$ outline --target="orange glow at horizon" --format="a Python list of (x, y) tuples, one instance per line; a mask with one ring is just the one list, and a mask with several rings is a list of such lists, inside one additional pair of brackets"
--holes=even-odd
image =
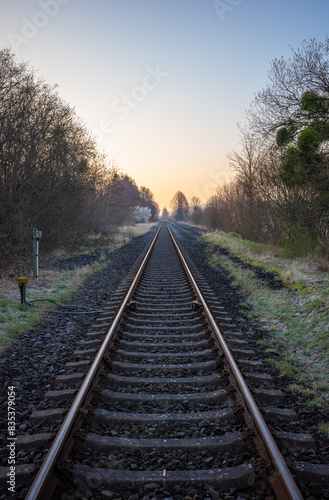
[(203, 204), (214, 193), (219, 185), (229, 180), (232, 175), (228, 170), (228, 161), (226, 155), (230, 149), (238, 147), (237, 137), (233, 138), (219, 130), (218, 124), (214, 122), (212, 130), (201, 135), (197, 118), (187, 126), (183, 127), (177, 120), (172, 124), (167, 119), (168, 129), (163, 129), (164, 117), (152, 116), (153, 129), (143, 121), (143, 117), (136, 111), (116, 132), (104, 140), (105, 149), (112, 152), (113, 163), (135, 180), (138, 186), (147, 186), (153, 193), (156, 201), (162, 210), (165, 206), (170, 211), (170, 203), (177, 190), (183, 191), (189, 202), (193, 196), (198, 196)]
[[(182, 191), (188, 200), (197, 195), (203, 204), (215, 191), (218, 185), (233, 178), (235, 173), (229, 170), (227, 154), (239, 149), (240, 135), (237, 123), (244, 125), (246, 111), (257, 92), (266, 86), (269, 66), (274, 58), (291, 57), (291, 47), (299, 47), (302, 40), (309, 38), (326, 39), (328, 27), (329, 2), (271, 1), (237, 2), (220, 17), (212, 1), (127, 0), (63, 2), (55, 0), (49, 3), (55, 6), (51, 16), (43, 7), (46, 3), (33, 0), (19, 0), (7, 3), (0, 18), (0, 46), (8, 46), (10, 35), (16, 39), (15, 57), (34, 66), (38, 76), (50, 85), (58, 85), (59, 96), (73, 107), (92, 135), (98, 138), (99, 149), (140, 186), (145, 186), (151, 190), (160, 207), (170, 209), (170, 201), (178, 190)], [(46, 18), (42, 27), (38, 21)]]

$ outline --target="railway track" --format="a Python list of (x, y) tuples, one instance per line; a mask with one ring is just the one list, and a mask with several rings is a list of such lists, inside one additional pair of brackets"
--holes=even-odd
[[(229, 317), (197, 269), (190, 271), (167, 226), (162, 225), (136, 276), (126, 280), (118, 291), (107, 312), (101, 313), (92, 331), (63, 374), (58, 376), (58, 389), (46, 394), (47, 408), (33, 413), (31, 419), (35, 425), (35, 433), (26, 439), (26, 446), (42, 450), (51, 447), (26, 497), (30, 500), (38, 498), (91, 498), (96, 499), (117, 498), (191, 498), (196, 500), (204, 498), (287, 499), (303, 499), (298, 483), (308, 475), (313, 481), (325, 481), (329, 477), (327, 468), (298, 461), (298, 451), (315, 445), (311, 435), (276, 431), (274, 440), (265, 420), (273, 427), (277, 421), (294, 421), (297, 417), (295, 412), (284, 407), (284, 395), (271, 387), (271, 378), (262, 371), (262, 363), (254, 357), (253, 350)], [(290, 449), (294, 451), (292, 474), (279, 449), (287, 456)], [(21, 472), (29, 475), (36, 466), (27, 464)], [(52, 425), (63, 421), (55, 439)], [(73, 397), (74, 401), (68, 410), (68, 403)]]

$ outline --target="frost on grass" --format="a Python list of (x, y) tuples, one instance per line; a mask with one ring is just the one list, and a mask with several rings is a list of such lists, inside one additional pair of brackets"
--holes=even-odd
[[(223, 266), (233, 278), (233, 284), (239, 287), (240, 292), (252, 307), (249, 314), (271, 333), (263, 345), (271, 363), (284, 373), (294, 378), (301, 392), (317, 404), (323, 404), (329, 400), (329, 311), (328, 307), (329, 299), (328, 282), (329, 274), (320, 271), (314, 260), (305, 258), (293, 259), (274, 254), (264, 245), (252, 244), (223, 234), (206, 238), (211, 244), (223, 246), (233, 256), (237, 256), (244, 261), (270, 269), (269, 263), (289, 288), (282, 290), (271, 290), (265, 287), (252, 271), (243, 269), (235, 263), (229, 257), (210, 252), (210, 261), (213, 266)], [(270, 358), (272, 350), (280, 352), (280, 359)]]

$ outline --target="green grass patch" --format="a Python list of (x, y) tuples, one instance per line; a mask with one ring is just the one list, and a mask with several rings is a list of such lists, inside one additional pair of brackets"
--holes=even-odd
[[(28, 308), (20, 303), (20, 292), (18, 286), (14, 287), (15, 283), (2, 280), (1, 287), (7, 286), (9, 292), (6, 298), (1, 293), (0, 306), (0, 346), (3, 348), (9, 346), (15, 337), (29, 330), (41, 319), (42, 315), (50, 309), (54, 309), (54, 304), (50, 302), (39, 302), (32, 304), (32, 307)], [(35, 300), (45, 299), (49, 299), (61, 304), (73, 297), (77, 291), (83, 284), (86, 279), (94, 273), (100, 271), (105, 265), (104, 261), (82, 268), (65, 272), (55, 271), (41, 271), (42, 277), (38, 280), (31, 281), (27, 285), (26, 297), (27, 302)]]
[(276, 275), (283, 281), (285, 285), (297, 290), (306, 291), (310, 291), (312, 287), (315, 289), (320, 288), (324, 289), (329, 277), (329, 263), (322, 257), (314, 253), (301, 257), (293, 257), (282, 248), (246, 240), (239, 237), (228, 234), (221, 233), (219, 234), (208, 234), (204, 236), (205, 240), (215, 246), (219, 246), (229, 251), (232, 256), (239, 257), (242, 261), (254, 266), (260, 267), (267, 271)]
[[(269, 332), (268, 338), (262, 341), (265, 355), (270, 363), (278, 369), (280, 373), (288, 375), (297, 381), (300, 392), (309, 399), (310, 403), (324, 406), (329, 404), (329, 339), (328, 274), (317, 273), (312, 265), (303, 261), (298, 269), (298, 260), (273, 255), (266, 245), (251, 244), (235, 236), (225, 235), (207, 235), (206, 240), (214, 245), (219, 245), (229, 250), (232, 255), (239, 256), (242, 260), (269, 268), (266, 262), (270, 260), (271, 267), (275, 269), (280, 278), (287, 282), (287, 276), (289, 276), (290, 289), (272, 290), (251, 270), (242, 268), (228, 257), (209, 252), (209, 263), (214, 267), (220, 266), (227, 270), (233, 280), (232, 284), (238, 287), (247, 304), (252, 306), (251, 310), (244, 311), (251, 319), (256, 320)], [(280, 357), (270, 355), (273, 351), (278, 352)]]
[[(15, 272), (10, 272), (7, 277), (0, 280), (0, 349), (8, 348), (15, 337), (26, 332), (42, 319), (47, 312), (56, 306), (50, 302), (37, 302), (29, 309), (20, 303), (20, 291), (15, 278), (9, 277)], [(88, 277), (106, 267), (108, 261), (102, 256), (98, 262), (78, 269), (67, 271), (58, 271), (40, 268), (39, 280), (34, 280), (31, 274), (32, 268), (29, 274), (25, 273), (29, 281), (27, 285), (26, 298), (28, 302), (33, 300), (50, 299), (61, 305), (71, 300)], [(143, 234), (149, 230), (155, 223), (149, 224), (140, 224), (133, 228), (120, 228), (117, 234), (110, 237), (106, 237), (99, 235), (91, 235), (72, 242), (72, 246), (69, 250), (63, 248), (57, 249), (51, 255), (42, 256), (42, 247), (40, 254), (40, 261), (72, 256), (72, 248), (77, 249), (73, 254), (90, 253), (107, 249), (111, 252), (132, 240), (136, 236)], [(18, 260), (15, 264), (17, 267)]]

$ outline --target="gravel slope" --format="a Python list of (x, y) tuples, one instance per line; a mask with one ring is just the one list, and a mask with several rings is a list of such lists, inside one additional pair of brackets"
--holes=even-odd
[[(71, 356), (76, 347), (84, 337), (90, 325), (93, 324), (97, 315), (86, 315), (78, 314), (70, 315), (49, 313), (44, 315), (44, 320), (27, 333), (16, 338), (11, 347), (1, 353), (0, 360), (0, 380), (3, 388), (0, 399), (1, 404), (0, 425), (0, 465), (7, 465), (8, 451), (5, 447), (5, 440), (8, 434), (7, 425), (7, 386), (15, 386), (16, 400), (16, 434), (30, 433), (29, 416), (38, 406), (47, 391), (52, 389), (55, 379)], [(105, 308), (112, 295), (145, 247), (149, 244), (155, 232), (155, 227), (144, 235), (137, 237), (128, 244), (110, 254), (110, 263), (104, 270), (95, 274), (87, 280), (84, 286), (70, 302), (79, 305), (90, 307)], [(88, 256), (70, 257), (66, 262), (62, 260), (52, 263), (54, 267), (65, 269), (89, 264), (95, 261), (95, 254)], [(24, 463), (24, 455), (18, 453), (18, 459), (17, 464)]]

